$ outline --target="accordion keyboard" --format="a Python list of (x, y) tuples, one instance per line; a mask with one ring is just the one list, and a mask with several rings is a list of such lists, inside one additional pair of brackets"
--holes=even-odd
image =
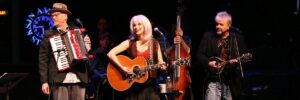
[(51, 36), (50, 41), (51, 45), (54, 56), (57, 63), (58, 70), (60, 71), (68, 69), (70, 65), (67, 55), (68, 55), (68, 53), (66, 49), (66, 47), (63, 42), (62, 37), (60, 35), (56, 35), (52, 37)]

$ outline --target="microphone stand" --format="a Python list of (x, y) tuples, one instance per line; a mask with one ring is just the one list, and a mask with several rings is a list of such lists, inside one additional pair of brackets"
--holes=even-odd
[[(163, 52), (165, 53), (166, 52), (168, 48), (167, 47), (167, 42), (168, 44), (167, 39), (165, 35), (162, 35), (163, 47)], [(166, 55), (165, 59), (166, 57), (166, 63), (169, 64), (170, 62), (169, 56), (168, 58)]]
[(163, 51), (164, 53), (167, 49), (166, 44), (166, 38), (163, 34), (162, 36), (163, 44)]
[[(234, 42), (236, 53), (236, 54), (239, 58), (240, 55), (238, 47), (239, 48), (238, 46), (236, 34), (238, 34), (233, 32), (234, 38), (235, 39)], [(239, 65), (241, 73), (241, 77), (244, 78), (243, 68), (240, 60), (238, 60)]]

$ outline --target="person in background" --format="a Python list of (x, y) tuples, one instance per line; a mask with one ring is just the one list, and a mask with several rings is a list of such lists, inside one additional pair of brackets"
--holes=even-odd
[(112, 39), (116, 37), (114, 35), (112, 31), (111, 33), (110, 27), (111, 29), (111, 24), (109, 20), (105, 17), (104, 16), (100, 16), (97, 22), (97, 27), (95, 28), (97, 28), (95, 32), (95, 36), (93, 38), (92, 49), (94, 50), (98, 48), (100, 39), (103, 37), (108, 37), (111, 41), (110, 40), (110, 44), (112, 47), (115, 43), (115, 39)]
[(93, 56), (94, 54), (94, 58), (90, 63), (90, 71), (91, 69), (90, 76), (91, 82), (89, 86), (89, 90), (91, 97), (94, 97), (95, 99), (96, 100), (101, 100), (112, 99), (113, 94), (114, 94), (112, 89), (109, 85), (107, 81), (107, 71), (106, 73), (108, 62), (109, 64), (109, 59), (106, 54), (110, 51), (112, 47), (112, 43), (110, 37), (108, 37), (108, 33), (107, 35), (101, 35), (103, 36), (99, 37), (98, 48), (92, 51)]

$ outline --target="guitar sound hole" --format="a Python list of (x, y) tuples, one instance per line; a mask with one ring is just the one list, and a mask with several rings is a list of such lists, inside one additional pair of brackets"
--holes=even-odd
[(134, 66), (133, 71), (134, 75), (135, 73), (135, 78), (138, 79), (145, 75), (145, 71), (144, 73), (145, 69), (142, 69), (137, 66)]
[(134, 74), (138, 75), (140, 72), (140, 70), (138, 66), (134, 66), (133, 71)]

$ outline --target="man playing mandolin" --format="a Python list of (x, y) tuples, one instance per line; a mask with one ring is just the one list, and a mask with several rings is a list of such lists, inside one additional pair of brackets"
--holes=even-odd
[[(200, 62), (203, 67), (205, 73), (204, 84), (204, 100), (237, 100), (241, 92), (241, 77), (243, 77), (241, 64), (240, 61), (243, 60), (239, 58), (248, 58), (247, 54), (244, 56), (246, 52), (246, 47), (243, 36), (236, 31), (231, 30), (232, 18), (230, 14), (225, 11), (216, 13), (218, 14), (215, 17), (216, 26), (216, 30), (214, 31), (204, 33), (200, 45), (198, 46), (197, 57), (198, 58), (197, 62)], [(244, 57), (240, 57), (242, 54)], [(251, 57), (248, 52), (249, 57)]]

